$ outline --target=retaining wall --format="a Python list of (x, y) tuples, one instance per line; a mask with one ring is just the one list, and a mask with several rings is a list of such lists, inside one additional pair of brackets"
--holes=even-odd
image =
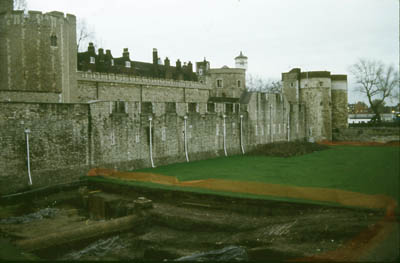
[[(33, 187), (37, 187), (74, 181), (86, 173), (91, 168), (97, 167), (130, 170), (147, 167), (151, 167), (150, 149), (155, 166), (186, 161), (185, 146), (185, 115), (186, 117), (186, 132), (188, 156), (190, 161), (212, 158), (225, 155), (225, 149), (228, 156), (241, 154), (241, 122), (242, 120), (243, 148), (247, 151), (259, 144), (281, 141), (304, 139), (304, 113), (299, 105), (292, 105), (276, 94), (264, 94), (254, 93), (249, 104), (227, 106), (222, 103), (216, 103), (212, 112), (206, 103), (200, 103), (190, 108), (188, 103), (175, 103), (172, 111), (169, 103), (122, 102), (98, 102), (87, 104), (13, 103), (0, 103), (0, 194), (14, 193), (28, 186), (27, 147), (25, 129), (30, 128), (29, 141), (30, 162)], [(150, 118), (152, 127), (152, 148), (150, 148)]]
[(400, 128), (376, 127), (377, 128), (368, 127), (356, 128), (352, 127), (352, 128), (343, 129), (339, 129), (333, 132), (333, 141), (352, 141), (375, 142), (379, 142), (383, 143), (393, 141), (400, 141)]

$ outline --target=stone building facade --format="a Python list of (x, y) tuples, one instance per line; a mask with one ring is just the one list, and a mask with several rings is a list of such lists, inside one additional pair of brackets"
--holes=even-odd
[(306, 113), (305, 125), (307, 130), (307, 136), (311, 141), (332, 140), (332, 130), (347, 127), (347, 76), (345, 75), (334, 75), (327, 71), (321, 71), (301, 72), (301, 69), (295, 68), (288, 72), (282, 74), (283, 92), (289, 101), (304, 104)]
[(282, 141), (331, 139), (332, 130), (347, 125), (347, 80), (345, 75), (332, 75), (328, 72), (301, 72), (299, 68), (283, 74), (283, 93), (272, 94), (246, 91), (246, 79), (247, 57), (241, 53), (236, 59), (237, 67), (212, 68), (206, 59), (196, 63), (196, 72), (190, 62), (182, 65), (179, 59), (173, 67), (167, 58), (161, 64), (157, 49), (153, 49), (153, 62), (149, 63), (131, 60), (128, 49), (124, 49), (122, 57), (114, 58), (109, 50), (95, 50), (91, 44), (87, 51), (78, 54), (76, 43), (76, 16), (56, 12), (44, 13), (31, 11), (26, 14), (12, 10), (12, 0), (1, 0), (0, 5), (0, 149), (0, 194), (15, 192), (27, 186), (27, 176), (31, 173), (34, 186), (41, 186), (77, 180), (91, 168), (102, 167), (128, 170), (243, 153), (260, 144)]
[(5, 9), (7, 3), (12, 1), (2, 0), (2, 10), (0, 10), (0, 91), (1, 101), (31, 101), (71, 103), (70, 95), (76, 88), (76, 66), (77, 62), (76, 49), (76, 16), (55, 12), (45, 13), (30, 11), (26, 14), (22, 11), (14, 11)]

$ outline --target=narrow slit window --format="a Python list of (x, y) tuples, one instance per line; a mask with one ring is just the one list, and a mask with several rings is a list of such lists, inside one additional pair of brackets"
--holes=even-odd
[(57, 37), (54, 35), (53, 34), (50, 38), (51, 46), (56, 47), (57, 47)]

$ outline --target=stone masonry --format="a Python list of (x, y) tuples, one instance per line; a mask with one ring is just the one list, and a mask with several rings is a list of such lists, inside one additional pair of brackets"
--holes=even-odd
[(43, 13), (35, 11), (24, 12), (12, 11), (12, 0), (1, 0), (0, 5), (0, 150), (0, 195), (20, 191), (28, 186), (28, 153), (33, 186), (37, 187), (74, 181), (86, 174), (90, 168), (101, 167), (126, 170), (239, 154), (248, 151), (257, 145), (281, 141), (308, 140), (315, 141), (332, 139), (332, 130), (347, 127), (347, 77), (343, 75), (332, 75), (326, 71), (302, 72), (298, 68), (282, 74), (283, 92), (279, 93), (246, 92), (246, 79), (247, 57), (241, 53), (236, 59), (237, 68), (210, 68), (210, 62), (206, 60), (196, 63), (196, 74), (192, 68), (192, 62), (182, 65), (178, 59), (174, 68), (166, 57), (163, 65), (159, 63), (158, 51), (153, 48), (153, 63), (130, 61), (128, 50), (124, 50), (123, 58), (113, 58), (109, 50), (96, 53), (92, 44), (87, 52), (77, 54), (75, 16), (58, 12)]

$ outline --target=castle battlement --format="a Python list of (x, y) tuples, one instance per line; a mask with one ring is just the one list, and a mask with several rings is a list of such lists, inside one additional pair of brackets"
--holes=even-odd
[(66, 14), (61, 12), (55, 11), (50, 12), (46, 13), (42, 13), (41, 11), (33, 11), (31, 10), (26, 13), (22, 10), (12, 10), (14, 11), (7, 12), (0, 14), (4, 20), (8, 24), (6, 25), (30, 24), (34, 23), (37, 24), (56, 19), (72, 24), (76, 24), (76, 16), (71, 14)]
[(132, 76), (121, 74), (114, 74), (94, 72), (84, 72), (78, 71), (78, 81), (87, 81), (106, 82), (113, 83), (134, 84), (139, 85), (160, 86), (181, 88), (202, 89), (212, 89), (208, 85), (194, 81), (174, 80), (161, 79), (141, 77), (139, 76)]

